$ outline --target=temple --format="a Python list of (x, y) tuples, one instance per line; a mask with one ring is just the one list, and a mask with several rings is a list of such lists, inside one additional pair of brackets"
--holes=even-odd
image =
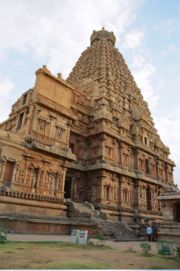
[(8, 119), (0, 124), (0, 223), (10, 223), (10, 228), (18, 232), (67, 232), (72, 225), (68, 209), (69, 202), (82, 205), (86, 203), (104, 219), (114, 221), (121, 221), (128, 224), (146, 219), (156, 221), (161, 221), (162, 215), (161, 205), (158, 198), (161, 193), (176, 190), (173, 180), (173, 169), (175, 165), (169, 158), (169, 148), (164, 145), (156, 129), (147, 104), (144, 100), (122, 55), (115, 46), (116, 39), (113, 32), (109, 32), (104, 29), (93, 32), (90, 39), (90, 45), (82, 54), (67, 79), (63, 79), (59, 73), (56, 77), (44, 66), (36, 71), (36, 79), (34, 87), (25, 92), (13, 106)]

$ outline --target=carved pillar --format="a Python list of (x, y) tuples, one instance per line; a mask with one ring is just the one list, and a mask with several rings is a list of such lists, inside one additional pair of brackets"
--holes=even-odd
[(119, 164), (122, 165), (123, 161), (123, 156), (122, 158), (123, 154), (123, 144), (121, 141), (119, 144)]
[(37, 168), (34, 168), (33, 173), (32, 187), (31, 191), (32, 193), (36, 193), (38, 191), (39, 183), (39, 176), (40, 178), (39, 170), (41, 169)]
[(31, 166), (29, 169), (29, 186), (32, 187), (33, 183), (33, 169)]
[(67, 144), (68, 144), (70, 137), (70, 130), (72, 126), (73, 128), (73, 121), (72, 120), (68, 120), (67, 123), (67, 129), (66, 140)]
[(103, 133), (102, 140), (102, 159), (105, 160), (106, 160), (106, 151), (105, 146), (106, 144), (105, 145), (106, 137)]
[(36, 105), (33, 107), (33, 112), (31, 112), (31, 121), (30, 130), (34, 130), (34, 131), (38, 132), (39, 128), (38, 125), (38, 121), (39, 115), (41, 111)]
[(40, 169), (39, 172), (39, 187), (42, 188), (43, 187), (44, 177), (44, 170)]
[(166, 182), (169, 182), (168, 171), (168, 164), (166, 162), (164, 167), (165, 173), (165, 178)]
[[(65, 182), (66, 176), (67, 168), (63, 168), (62, 171), (62, 190), (64, 194)], [(63, 197), (64, 199), (64, 195), (63, 193)]]
[(156, 175), (158, 179), (159, 177), (159, 161), (157, 157), (156, 159)]
[(1, 160), (0, 161), (0, 183), (4, 182), (3, 181), (3, 179), (5, 168), (5, 162)]
[(36, 177), (37, 175), (37, 188), (39, 188), (40, 177), (40, 173), (41, 169), (39, 168), (36, 169), (37, 171), (36, 175), (37, 173)]
[(132, 154), (133, 158), (132, 156), (133, 161), (133, 165), (132, 165), (134, 169), (138, 169), (136, 170), (140, 169), (138, 167), (138, 162), (139, 150), (137, 148), (133, 148), (132, 150)]
[(62, 196), (63, 192), (63, 174), (60, 172), (59, 171), (56, 175), (56, 189), (55, 187), (56, 192), (56, 196), (58, 197), (62, 197), (63, 195)]
[(28, 161), (26, 158), (25, 162), (24, 175), (24, 182), (22, 183), (26, 184), (27, 180), (28, 172)]
[(14, 167), (14, 169), (12, 177), (11, 188), (13, 188), (14, 184), (16, 181), (16, 175), (18, 168), (17, 162)]

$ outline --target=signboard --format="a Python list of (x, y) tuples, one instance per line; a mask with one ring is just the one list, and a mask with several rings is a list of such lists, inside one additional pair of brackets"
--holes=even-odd
[(88, 231), (86, 230), (79, 230), (79, 242), (77, 242), (81, 245), (87, 245), (87, 243)]
[(73, 229), (71, 232), (71, 242), (75, 244), (83, 245), (87, 245), (88, 232), (87, 230), (83, 230)]
[(71, 232), (71, 242), (75, 244), (78, 244), (79, 238), (79, 230), (73, 229)]

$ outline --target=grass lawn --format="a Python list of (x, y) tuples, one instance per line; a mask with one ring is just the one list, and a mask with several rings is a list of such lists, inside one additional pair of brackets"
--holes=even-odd
[(84, 246), (75, 245), (67, 242), (17, 242), (9, 241), (4, 244), (0, 244), (0, 269), (180, 269), (180, 259), (170, 258), (165, 258), (152, 254), (146, 255), (130, 247), (123, 250), (123, 246), (117, 249), (113, 249), (110, 247), (101, 245), (101, 246), (92, 244), (84, 247)]

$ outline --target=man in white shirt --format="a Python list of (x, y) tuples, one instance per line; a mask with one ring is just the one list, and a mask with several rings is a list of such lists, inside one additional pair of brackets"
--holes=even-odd
[(152, 241), (152, 228), (149, 224), (146, 229), (146, 232), (148, 239), (149, 242)]

